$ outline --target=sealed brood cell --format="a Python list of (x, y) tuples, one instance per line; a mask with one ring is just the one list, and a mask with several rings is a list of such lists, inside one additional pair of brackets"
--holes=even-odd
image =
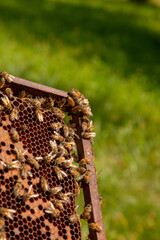
[[(54, 239), (73, 239), (71, 240), (81, 239), (81, 229), (79, 219), (72, 222), (69, 220), (70, 216), (76, 213), (75, 198), (75, 178), (70, 172), (71, 167), (65, 168), (60, 164), (58, 166), (55, 164), (50, 141), (54, 141), (53, 135), (61, 136), (65, 139), (63, 128), (65, 124), (62, 118), (49, 109), (41, 107), (40, 110), (43, 117), (43, 121), (39, 120), (36, 113), (36, 107), (27, 99), (21, 99), (15, 96), (8, 99), (11, 105), (10, 109), (2, 101), (5, 95), (5, 88), (3, 88), (0, 95), (1, 101), (1, 106), (5, 106), (0, 112), (0, 172), (0, 205), (1, 219), (4, 219), (4, 224), (1, 228), (1, 232), (5, 232), (6, 238), (11, 240), (16, 239), (21, 239), (25, 240), (34, 239), (45, 239), (49, 240)], [(61, 123), (62, 127), (55, 132), (51, 129), (53, 123)], [(41, 183), (42, 177), (45, 178), (48, 188), (45, 192), (42, 188)], [(11, 121), (11, 113), (14, 108), (18, 113), (18, 117)], [(55, 189), (61, 187), (60, 194), (56, 193), (51, 196), (50, 189)], [(65, 162), (72, 158), (69, 149), (65, 153)], [(15, 197), (15, 187), (18, 182), (21, 187), (19, 193)], [(29, 158), (36, 159), (38, 166), (37, 168), (29, 162)], [(54, 200), (61, 202), (61, 208), (56, 207), (52, 208)], [(3, 209), (11, 211), (9, 215), (3, 213)], [(56, 142), (59, 147), (62, 141), (57, 138)], [(51, 159), (44, 161), (45, 157), (51, 155)], [(54, 170), (57, 166), (60, 173)], [(58, 213), (56, 216), (55, 212), (55, 208)], [(21, 153), (21, 158), (17, 155)], [(59, 152), (59, 157), (62, 157)], [(61, 178), (58, 174), (62, 175)]]

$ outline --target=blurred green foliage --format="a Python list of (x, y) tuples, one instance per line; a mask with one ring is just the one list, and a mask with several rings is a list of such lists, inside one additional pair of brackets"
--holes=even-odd
[(94, 119), (97, 135), (94, 146), (100, 194), (103, 198), (103, 214), (108, 240), (156, 240), (160, 239), (160, 190), (159, 186), (160, 174), (160, 102), (159, 98), (160, 90), (160, 9), (150, 4), (141, 5), (125, 0), (40, 0), (24, 1), (16, 0), (6, 0), (0, 2), (0, 68), (14, 75), (60, 89), (68, 91), (75, 87), (85, 94), (89, 100), (94, 114)]

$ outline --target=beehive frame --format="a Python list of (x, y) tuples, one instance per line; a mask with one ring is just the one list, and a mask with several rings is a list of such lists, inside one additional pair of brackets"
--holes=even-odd
[[(88, 222), (93, 223), (91, 222), (98, 223), (102, 227), (102, 231), (98, 232), (91, 229), (89, 229), (90, 235), (90, 239), (95, 240), (104, 240), (106, 239), (100, 202), (98, 190), (97, 186), (97, 182), (96, 173), (94, 165), (94, 158), (91, 146), (90, 140), (83, 139), (81, 136), (81, 120), (78, 115), (72, 114), (72, 120), (76, 123), (77, 133), (80, 138), (76, 138), (77, 149), (78, 153), (79, 159), (86, 158), (90, 159), (91, 163), (87, 165), (87, 168), (91, 173), (88, 185), (87, 183), (82, 185), (84, 194), (85, 205), (90, 204), (92, 205), (91, 217)], [(19, 78), (12, 76), (13, 80), (10, 84), (11, 89), (16, 92), (24, 90), (31, 94), (34, 96), (38, 96), (47, 97), (52, 96), (59, 99), (68, 97), (68, 93), (63, 91), (52, 88), (39, 84), (35, 83)], [(72, 227), (72, 233), (68, 237), (65, 229), (63, 233), (61, 228), (59, 231), (60, 235), (50, 236), (49, 231), (49, 225), (46, 231), (48, 235), (47, 240), (54, 239), (70, 239), (72, 240), (77, 239), (81, 239), (80, 226)], [(10, 240), (15, 239), (23, 239), (28, 240), (25, 236), (25, 232), (23, 233), (21, 238), (18, 238), (18, 234), (16, 235), (11, 231), (13, 235), (8, 236)], [(39, 220), (33, 222), (40, 230), (44, 220), (41, 215), (41, 226)], [(38, 235), (35, 238), (31, 233), (28, 239), (32, 239), (31, 235), (36, 239), (45, 239), (45, 236), (41, 234), (40, 238)], [(65, 225), (67, 221), (62, 218), (60, 219), (64, 221), (61, 224)], [(9, 225), (13, 227), (12, 220), (8, 220), (12, 223)], [(35, 214), (34, 208), (31, 214)], [(2, 146), (5, 142), (1, 140)], [(26, 224), (24, 223), (23, 227), (25, 228)], [(41, 208), (41, 204), (38, 206)], [(76, 230), (77, 233), (73, 232)]]

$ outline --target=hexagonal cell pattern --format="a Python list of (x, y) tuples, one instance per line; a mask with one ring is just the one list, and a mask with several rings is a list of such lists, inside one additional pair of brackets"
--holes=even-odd
[[(10, 112), (6, 108), (0, 112), (0, 182), (0, 208), (14, 209), (16, 212), (9, 218), (0, 213), (0, 217), (4, 217), (5, 223), (4, 227), (6, 234), (6, 238), (10, 240), (27, 240), (31, 239), (38, 240), (44, 239), (49, 240), (70, 239), (72, 240), (81, 239), (81, 233), (80, 220), (73, 223), (69, 222), (69, 215), (76, 213), (75, 198), (75, 178), (70, 174), (69, 169), (64, 169), (60, 167), (67, 175), (60, 181), (53, 170), (54, 166), (54, 161), (45, 164), (42, 160), (37, 160), (40, 166), (38, 170), (28, 164), (27, 160), (28, 156), (34, 158), (39, 157), (43, 157), (51, 152), (51, 148), (49, 142), (52, 138), (51, 124), (60, 121), (63, 126), (65, 122), (48, 109), (41, 109), (43, 116), (43, 121), (39, 122), (35, 114), (35, 110), (31, 103), (27, 100), (13, 96), (10, 100), (12, 106), (18, 110), (19, 119), (10, 122)], [(70, 199), (70, 203), (63, 203), (63, 209), (59, 211), (59, 216), (55, 217), (45, 212), (45, 208), (49, 207), (49, 201), (52, 201), (56, 197), (51, 197), (49, 191), (43, 192), (40, 185), (40, 177), (45, 177), (50, 188), (61, 186), (62, 188), (62, 193), (73, 193), (68, 196)], [(5, 163), (16, 160), (16, 151), (19, 150), (24, 154), (23, 162), (25, 163), (30, 174), (24, 180), (22, 177), (19, 169), (8, 170), (7, 167), (1, 162)], [(13, 193), (14, 186), (18, 181), (22, 183), (23, 187), (20, 197), (15, 197)], [(34, 193), (40, 196), (24, 201), (23, 196), (28, 190), (31, 185)], [(10, 130), (14, 128), (18, 132), (19, 138), (19, 142), (13, 142), (10, 135)], [(0, 97), (4, 97), (4, 92), (2, 89)], [(68, 150), (67, 160), (71, 157), (70, 153)], [(58, 132), (63, 136), (63, 132)]]

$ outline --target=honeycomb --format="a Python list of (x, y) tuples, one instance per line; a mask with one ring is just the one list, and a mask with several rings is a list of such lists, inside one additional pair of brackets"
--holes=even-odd
[[(68, 221), (71, 215), (76, 213), (75, 195), (75, 187), (76, 181), (73, 175), (70, 174), (69, 168), (59, 168), (66, 173), (62, 180), (59, 180), (54, 170), (54, 161), (46, 163), (40, 158), (42, 158), (51, 152), (50, 140), (53, 140), (52, 135), (51, 124), (60, 122), (65, 127), (65, 122), (52, 111), (49, 109), (41, 109), (43, 116), (43, 121), (41, 122), (37, 119), (34, 106), (26, 99), (18, 98), (15, 93), (10, 99), (11, 107), (17, 109), (19, 117), (13, 121), (10, 121), (10, 111), (5, 108), (0, 110), (0, 193), (0, 208), (3, 208), (15, 210), (11, 218), (4, 216), (0, 211), (0, 221), (4, 219), (4, 230), (6, 234), (6, 239), (13, 240), (31, 240), (29, 239), (39, 240), (43, 239), (50, 240), (58, 240), (65, 239), (72, 240), (81, 239), (81, 226), (79, 218), (75, 222)], [(62, 187), (61, 193), (72, 193), (68, 196), (70, 201), (66, 203), (63, 203), (63, 208), (56, 217), (45, 212), (46, 208), (50, 207), (49, 201), (52, 202), (55, 197), (51, 197), (50, 191), (43, 191), (40, 182), (41, 177), (46, 178), (49, 188)], [(21, 162), (25, 163), (29, 174), (25, 179), (22, 178), (20, 168), (9, 170), (3, 165), (5, 164), (16, 161), (16, 154), (17, 150), (23, 153), (24, 158)], [(35, 195), (38, 194), (37, 196), (24, 201), (23, 196), (31, 186)], [(23, 186), (20, 193), (20, 197), (16, 197), (13, 193), (16, 182), (20, 182)], [(39, 169), (37, 169), (30, 165), (27, 161), (29, 157), (38, 159)], [(19, 141), (13, 141), (10, 133), (11, 129), (15, 129), (18, 133), (19, 137)], [(5, 91), (5, 87), (0, 90), (0, 98), (4, 97)], [(71, 159), (71, 154), (68, 150), (68, 154), (64, 157), (67, 159)], [(63, 136), (63, 127), (57, 131), (58, 133)], [(21, 163), (18, 163), (19, 168)]]

